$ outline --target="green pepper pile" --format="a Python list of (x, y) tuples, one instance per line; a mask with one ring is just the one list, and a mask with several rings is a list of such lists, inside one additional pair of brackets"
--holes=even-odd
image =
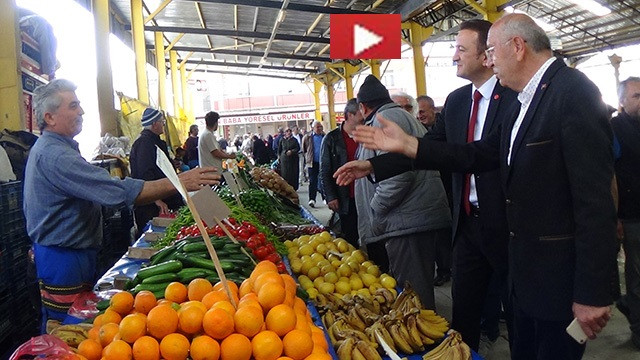
[(155, 248), (162, 248), (171, 244), (175, 240), (178, 233), (182, 227), (191, 225), (195, 223), (195, 221), (187, 205), (185, 205), (179, 209), (177, 215), (175, 219), (166, 229), (164, 236), (154, 243), (153, 246)]

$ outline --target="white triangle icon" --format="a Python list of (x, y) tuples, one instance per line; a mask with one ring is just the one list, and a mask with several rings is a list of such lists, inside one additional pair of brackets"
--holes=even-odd
[(384, 38), (362, 26), (355, 24), (353, 29), (354, 33), (353, 54), (357, 56), (364, 51), (380, 43)]

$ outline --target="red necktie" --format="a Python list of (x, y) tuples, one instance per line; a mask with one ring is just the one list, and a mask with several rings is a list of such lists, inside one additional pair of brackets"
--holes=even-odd
[[(474, 142), (474, 137), (475, 129), (477, 122), (477, 117), (479, 101), (482, 97), (482, 94), (476, 89), (473, 95), (473, 101), (472, 110), (469, 122), (467, 136), (467, 142)], [(466, 215), (470, 215), (471, 211), (471, 205), (469, 200), (470, 190), (470, 180), (471, 174), (469, 173), (465, 175), (464, 189), (463, 196), (463, 204)]]

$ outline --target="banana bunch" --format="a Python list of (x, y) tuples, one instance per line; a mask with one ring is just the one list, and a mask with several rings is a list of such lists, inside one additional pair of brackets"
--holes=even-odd
[(348, 338), (341, 342), (340, 346), (337, 348), (336, 352), (340, 360), (382, 360), (382, 358), (376, 349), (368, 341), (357, 340), (353, 338)]
[(386, 314), (394, 302), (396, 298), (393, 292), (385, 288), (380, 288), (372, 295), (367, 296), (360, 294), (353, 295), (349, 294), (339, 297), (332, 293), (324, 294), (318, 294), (314, 300), (316, 307), (321, 314), (328, 310), (335, 311), (342, 310), (346, 312), (351, 308), (357, 305), (366, 309), (374, 314)]
[(77, 348), (80, 343), (88, 338), (88, 328), (79, 324), (75, 325), (62, 325), (55, 328), (51, 330), (50, 335), (56, 336), (63, 341), (68, 345), (73, 348)]
[(424, 352), (426, 347), (432, 345), (443, 338), (449, 329), (449, 325), (446, 319), (438, 315), (432, 310), (424, 310), (418, 296), (407, 282), (404, 290), (397, 297), (390, 291), (386, 289), (378, 289), (372, 297), (366, 297), (359, 294), (340, 297), (333, 294), (319, 294), (316, 300), (316, 304), (322, 315), (322, 320), (334, 346), (339, 351), (338, 356), (342, 359), (360, 358), (358, 352), (352, 349), (358, 348), (358, 342), (362, 342), (359, 351), (369, 360), (374, 360), (374, 356), (363, 347), (367, 346), (382, 353), (382, 340), (395, 352), (410, 354)]
[(338, 349), (342, 342), (350, 338), (357, 340), (371, 343), (374, 348), (377, 348), (378, 345), (376, 341), (371, 339), (363, 330), (357, 329), (348, 323), (346, 321), (344, 318), (338, 318), (330, 327), (326, 328), (330, 338), (335, 347)]
[(424, 310), (419, 310), (419, 313), (411, 315), (416, 318), (416, 323), (417, 327), (422, 334), (434, 340), (439, 340), (443, 338), (449, 329), (449, 324), (446, 319), (437, 314), (432, 310), (426, 310), (422, 309)]
[(411, 309), (415, 308), (422, 309), (423, 306), (417, 294), (412, 288), (409, 282), (406, 282), (403, 290), (398, 296), (392, 304), (391, 309), (398, 311), (403, 314), (408, 313)]
[(423, 360), (467, 360), (471, 359), (471, 351), (468, 345), (463, 342), (460, 333), (452, 330), (449, 335), (441, 344), (423, 356)]

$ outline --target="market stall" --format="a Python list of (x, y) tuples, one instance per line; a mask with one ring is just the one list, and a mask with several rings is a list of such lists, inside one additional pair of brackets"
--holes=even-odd
[[(135, 354), (142, 349), (168, 358), (185, 359), (215, 358), (271, 360), (286, 356), (294, 360), (346, 359), (372, 360), (401, 357), (434, 359), (445, 354), (452, 359), (478, 358), (461, 340), (458, 333), (449, 331), (449, 323), (431, 310), (425, 309), (409, 286), (400, 288), (392, 276), (380, 272), (364, 253), (326, 231), (310, 213), (296, 204), (297, 199), (276, 176), (263, 169), (248, 171), (236, 169), (236, 177), (227, 179), (227, 185), (216, 189), (218, 200), (227, 209), (222, 220), (211, 221), (205, 226), (193, 204), (182, 209), (173, 218), (153, 219), (147, 230), (120, 260), (98, 280), (93, 294), (72, 307), (72, 312), (86, 323), (84, 332), (75, 325), (62, 325), (56, 333), (89, 360), (98, 353), (108, 359), (110, 354)], [(243, 346), (249, 350), (237, 354)]]

